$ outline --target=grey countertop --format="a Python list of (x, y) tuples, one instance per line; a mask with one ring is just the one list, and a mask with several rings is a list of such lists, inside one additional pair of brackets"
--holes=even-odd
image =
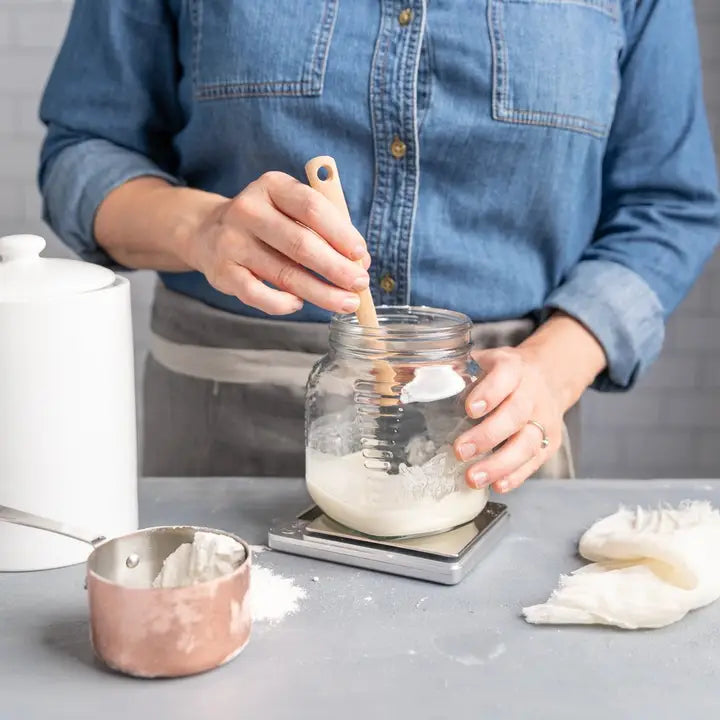
[[(248, 649), (229, 665), (203, 675), (179, 680), (147, 681), (111, 674), (94, 661), (89, 643), (82, 566), (40, 573), (0, 574), (0, 720), (71, 718), (154, 720), (343, 718), (443, 719), (451, 718), (516, 719), (696, 718), (716, 715), (720, 705), (720, 603), (695, 612), (673, 626), (655, 631), (630, 632), (598, 627), (532, 627), (520, 619), (520, 607), (544, 600), (561, 574), (580, 565), (574, 553), (580, 532), (598, 517), (614, 511), (620, 503), (651, 505), (691, 498), (709, 499), (720, 505), (720, 481), (619, 481), (531, 482), (507, 499), (512, 513), (512, 530), (498, 548), (458, 586), (440, 586), (272, 552), (261, 553), (257, 562), (296, 579), (309, 593), (299, 613), (274, 626), (256, 625)], [(150, 480), (141, 484), (142, 525), (193, 523), (235, 531), (254, 545), (264, 543), (272, 519), (294, 515), (309, 504), (302, 483), (296, 480)]]

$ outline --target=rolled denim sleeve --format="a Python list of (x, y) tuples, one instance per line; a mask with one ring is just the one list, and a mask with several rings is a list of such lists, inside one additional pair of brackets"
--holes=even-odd
[(95, 241), (93, 229), (95, 216), (101, 203), (112, 190), (132, 179), (144, 176), (160, 177), (175, 185), (178, 179), (163, 170), (146, 156), (126, 149), (102, 139), (89, 139), (70, 145), (56, 155), (48, 166), (43, 178), (43, 218), (66, 244), (84, 260), (114, 268), (120, 267)]
[(690, 289), (715, 248), (720, 234), (720, 207), (714, 154), (704, 106), (697, 34), (692, 3), (687, 0), (646, 0), (640, 3), (626, 3), (630, 14), (625, 17), (627, 41), (620, 59), (621, 85), (604, 161), (602, 206), (594, 240), (562, 284), (546, 300), (546, 311), (557, 308), (579, 319), (597, 338), (606, 352), (609, 368), (594, 381), (596, 390), (627, 390), (659, 354), (664, 339), (664, 323)]
[(602, 346), (608, 359), (608, 369), (595, 380), (594, 388), (601, 390), (618, 390), (631, 387), (638, 376), (658, 355), (662, 346), (664, 334), (664, 312), (658, 297), (640, 275), (621, 264), (599, 259), (581, 261), (573, 270), (567, 281), (550, 296), (547, 304), (549, 308), (561, 309), (578, 320), (593, 333)]
[(91, 0), (76, 0), (67, 33), (44, 92), (39, 115), (48, 128), (41, 152), (38, 180), (43, 200), (43, 217), (65, 244), (85, 259), (99, 264), (118, 267), (96, 241), (93, 228), (98, 207), (111, 191), (131, 179), (144, 176), (158, 177), (179, 185), (173, 139), (182, 117), (177, 98), (177, 75), (173, 20), (165, 2), (139, 3), (129, 0), (113, 0), (112, 4)]

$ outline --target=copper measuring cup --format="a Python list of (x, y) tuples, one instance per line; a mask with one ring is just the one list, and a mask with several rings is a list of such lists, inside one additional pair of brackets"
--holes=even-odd
[[(168, 526), (143, 529), (120, 537), (108, 539), (54, 520), (0, 505), (0, 521), (46, 530), (88, 543), (93, 548), (86, 563), (86, 573), (92, 645), (96, 656), (110, 668), (137, 677), (176, 677), (200, 673), (227, 663), (239, 654), (248, 642), (251, 630), (250, 583), (251, 550), (247, 543), (231, 533), (193, 526)], [(183, 543), (192, 542), (197, 531), (229, 536), (243, 546), (245, 558), (233, 572), (216, 579), (182, 587), (153, 588), (152, 583), (166, 558)]]

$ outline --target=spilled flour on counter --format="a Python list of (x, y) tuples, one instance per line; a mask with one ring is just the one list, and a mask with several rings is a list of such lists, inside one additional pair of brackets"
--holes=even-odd
[(300, 602), (307, 597), (307, 592), (301, 587), (295, 584), (294, 578), (287, 578), (275, 573), (267, 568), (255, 565), (252, 569), (251, 580), (251, 611), (253, 622), (264, 622), (275, 623), (298, 611)]
[[(246, 558), (244, 547), (231, 537), (217, 533), (199, 531), (195, 533), (192, 543), (183, 543), (164, 560), (162, 568), (152, 583), (153, 588), (183, 587), (216, 579), (233, 572)], [(300, 602), (307, 597), (307, 592), (295, 583), (294, 578), (287, 578), (259, 565), (253, 565), (251, 569), (250, 588), (250, 607), (253, 621), (275, 623), (298, 611)], [(268, 549), (263, 546), (250, 546), (255, 555)]]

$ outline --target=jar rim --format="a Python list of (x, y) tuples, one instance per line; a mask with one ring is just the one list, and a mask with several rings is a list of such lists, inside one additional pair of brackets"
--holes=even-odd
[(350, 338), (393, 340), (404, 340), (411, 339), (432, 340), (453, 339), (467, 334), (472, 329), (472, 321), (468, 316), (461, 312), (426, 306), (412, 306), (408, 305), (390, 306), (381, 305), (376, 307), (379, 327), (375, 328), (360, 325), (355, 314), (342, 314), (334, 315), (331, 320), (331, 333)]

